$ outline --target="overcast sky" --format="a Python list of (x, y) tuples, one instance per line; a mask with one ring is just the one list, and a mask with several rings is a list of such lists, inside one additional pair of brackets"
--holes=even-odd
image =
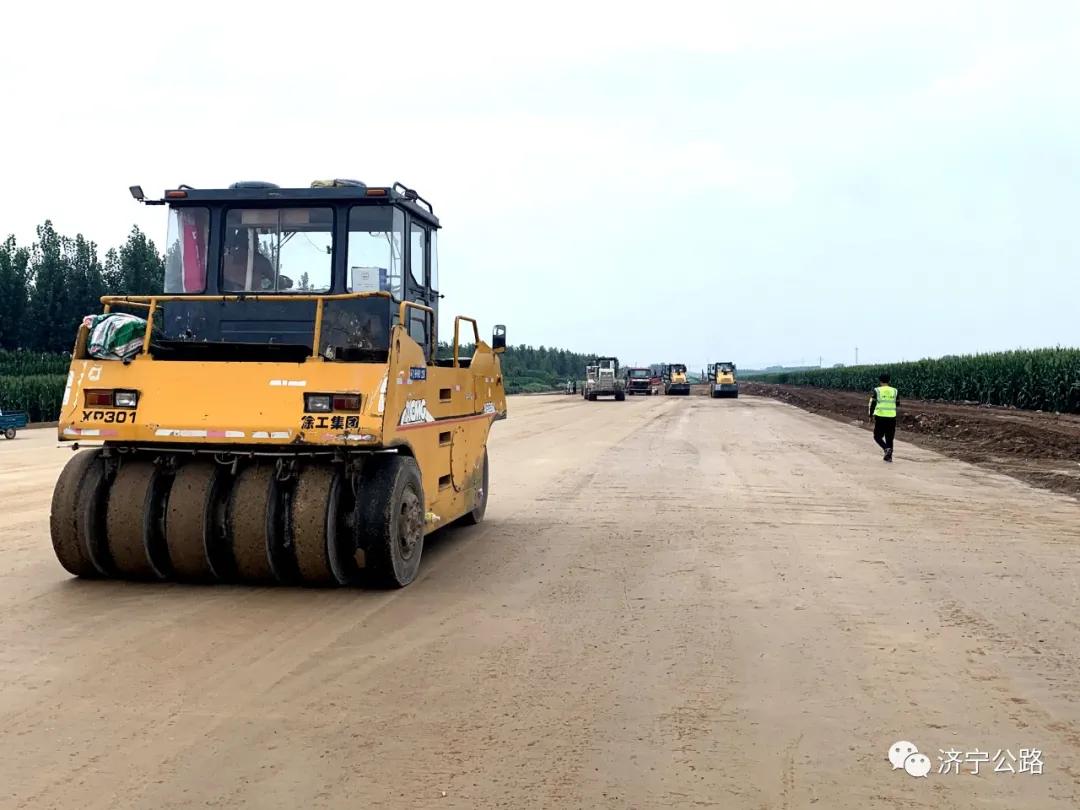
[(975, 351), (1080, 343), (1080, 4), (1073, 2), (833, 2), (591, 3), (353, 2), (345, 4), (185, 3), (11, 4), (5, 6), (0, 61), (3, 154), (0, 158), (0, 232), (31, 242), (36, 224), (50, 217), (62, 233), (83, 232), (103, 248), (120, 243), (135, 222), (162, 244), (165, 228), (163, 209), (136, 206), (126, 188), (138, 182), (151, 194), (180, 183), (217, 188), (242, 178), (305, 186), (314, 178), (354, 177), (376, 185), (402, 180), (432, 201), (443, 223), (440, 257), (445, 316), (458, 312), (508, 324), (509, 340), (618, 355), (625, 363), (734, 361), (744, 367), (818, 362), (886, 361)]

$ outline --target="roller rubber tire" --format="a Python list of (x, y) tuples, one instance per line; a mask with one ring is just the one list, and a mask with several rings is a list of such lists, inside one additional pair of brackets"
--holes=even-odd
[[(111, 559), (116, 571), (121, 577), (139, 580), (163, 579), (168, 572), (159, 551), (164, 547), (161, 516), (164, 490), (164, 477), (157, 466), (146, 459), (123, 462), (110, 485), (105, 512), (105, 534)], [(163, 560), (167, 565), (167, 554)]]
[(84, 450), (76, 454), (67, 462), (56, 483), (52, 497), (50, 513), (50, 532), (55, 555), (64, 569), (77, 577), (92, 578), (101, 575), (92, 560), (78, 519), (80, 495), (87, 479), (95, 469), (100, 476), (103, 463), (98, 450)]
[(336, 565), (331, 556), (341, 551), (343, 535), (347, 532), (341, 501), (347, 482), (341, 473), (329, 466), (310, 466), (300, 473), (293, 492), (290, 513), (290, 530), (295, 558), (301, 582), (306, 585), (330, 586), (347, 584), (347, 578), (342, 578), (342, 565)]
[(225, 477), (218, 465), (211, 462), (195, 461), (180, 467), (173, 480), (165, 517), (165, 541), (175, 577), (180, 580), (202, 582), (228, 578), (227, 573), (232, 570), (231, 560), (222, 548), (223, 542), (216, 524), (216, 508)]
[(485, 514), (490, 492), (489, 483), (489, 461), (487, 449), (485, 447), (481, 462), (483, 466), (483, 470), (481, 478), (481, 487), (479, 501), (475, 506), (460, 519), (461, 523), (465, 525), (478, 525), (483, 519)]
[(281, 544), (281, 522), (280, 491), (271, 465), (255, 464), (242, 469), (236, 478), (229, 497), (227, 512), (227, 531), (236, 567), (236, 575), (241, 581), (260, 584), (270, 584), (280, 580), (275, 564)]
[(373, 583), (391, 587), (405, 587), (416, 578), (423, 549), (424, 512), (423, 489), (419, 469), (414, 459), (399, 454), (380, 454), (374, 456), (365, 473), (361, 507), (360, 542), (366, 553), (367, 570)]

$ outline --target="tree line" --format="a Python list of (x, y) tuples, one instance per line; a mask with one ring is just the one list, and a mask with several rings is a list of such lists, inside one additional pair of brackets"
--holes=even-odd
[(100, 297), (105, 294), (144, 295), (162, 291), (165, 264), (153, 242), (136, 225), (122, 246), (110, 249), (100, 258), (97, 244), (80, 234), (71, 237), (60, 234), (49, 220), (36, 229), (37, 239), (29, 246), (19, 245), (13, 235), (0, 243), (0, 350), (25, 350), (35, 352), (66, 352), (71, 350), (79, 324), (84, 316), (101, 311)]
[[(597, 355), (581, 353), (551, 347), (520, 344), (516, 346), (510, 345), (501, 357), (501, 363), (506, 393), (533, 393), (562, 388), (569, 379), (583, 380), (586, 365), (595, 363)], [(452, 346), (446, 343), (440, 343), (438, 356), (446, 358), (452, 357)], [(461, 346), (461, 353), (465, 356), (471, 356), (474, 346)]]

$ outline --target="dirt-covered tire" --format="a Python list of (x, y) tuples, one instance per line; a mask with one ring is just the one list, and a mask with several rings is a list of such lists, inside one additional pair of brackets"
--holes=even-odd
[(84, 492), (84, 486), (95, 474), (101, 475), (103, 465), (100, 450), (84, 450), (74, 455), (65, 466), (58, 479), (53, 492), (50, 514), (50, 533), (55, 554), (62, 567), (73, 575), (91, 579), (100, 575), (92, 560), (79, 519), (80, 494)]
[(465, 525), (477, 525), (483, 520), (485, 514), (489, 496), (489, 460), (486, 446), (481, 459), (482, 469), (480, 490), (473, 509), (466, 513), (459, 521)]
[(292, 494), (289, 521), (291, 541), (301, 582), (306, 585), (331, 586), (353, 584), (357, 578), (355, 555), (356, 544), (352, 523), (353, 505), (349, 480), (339, 471), (327, 465), (307, 467), (300, 473)]
[(5, 439), (9, 440), (13, 440), (16, 436), (16, 429), (10, 427), (4, 430), (4, 435)]
[(122, 463), (110, 486), (105, 509), (105, 535), (111, 559), (117, 572), (124, 578), (140, 580), (164, 579), (170, 571), (164, 537), (162, 516), (169, 483), (168, 479), (152, 461), (139, 459)]
[(621, 393), (616, 393), (615, 398), (616, 401), (624, 401), (625, 399), (625, 394)]
[(231, 489), (226, 514), (227, 534), (231, 548), (236, 577), (242, 582), (256, 584), (271, 584), (275, 582), (288, 582), (291, 578), (282, 558), (282, 541), (283, 527), (280, 489), (273, 465), (257, 463), (241, 469)]
[(230, 578), (232, 567), (231, 555), (226, 549), (222, 537), (224, 532), (218, 529), (215, 511), (227, 479), (218, 465), (211, 461), (194, 461), (181, 466), (175, 474), (169, 497), (165, 520), (165, 540), (174, 575), (178, 580), (201, 582)]
[(418, 572), (423, 549), (425, 505), (422, 483), (419, 468), (413, 458), (397, 454), (377, 454), (365, 470), (365, 478), (361, 494), (359, 538), (361, 547), (365, 550), (366, 569), (372, 584), (393, 587), (405, 587), (414, 580)]

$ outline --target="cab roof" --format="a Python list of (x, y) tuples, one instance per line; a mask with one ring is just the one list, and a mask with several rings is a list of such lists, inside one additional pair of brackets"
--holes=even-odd
[(439, 220), (434, 214), (432, 205), (416, 192), (400, 183), (389, 186), (368, 186), (357, 181), (335, 180), (300, 188), (281, 188), (272, 183), (252, 182), (235, 183), (228, 188), (198, 189), (185, 185), (166, 190), (161, 200), (152, 202), (177, 206), (203, 204), (226, 204), (234, 202), (249, 204), (295, 204), (309, 205), (320, 202), (335, 203), (391, 204), (401, 206), (414, 216), (436, 227), (440, 227)]

